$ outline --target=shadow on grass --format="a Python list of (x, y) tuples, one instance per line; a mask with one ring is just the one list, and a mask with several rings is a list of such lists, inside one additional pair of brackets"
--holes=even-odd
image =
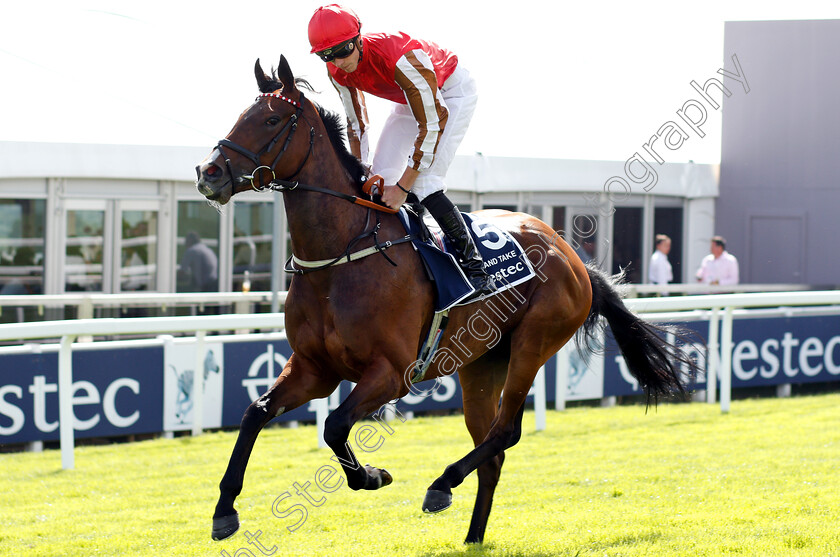
[[(547, 552), (527, 550), (523, 551), (513, 551), (504, 547), (497, 547), (493, 542), (481, 545), (465, 545), (459, 550), (448, 550), (435, 552), (419, 553), (420, 557), (491, 557), (495, 556), (514, 557), (557, 557), (561, 556), (572, 557), (577, 557), (583, 553), (583, 549), (570, 549)], [(597, 554), (612, 549), (637, 545), (641, 543), (655, 543), (663, 536), (658, 531), (638, 534), (621, 536), (592, 545), (588, 545), (585, 552), (589, 554), (593, 552)]]
[(494, 544), (490, 543), (481, 545), (464, 545), (462, 550), (453, 550), (437, 552), (419, 553), (419, 557), (478, 557), (500, 555), (507, 557), (557, 557), (558, 553), (533, 552), (533, 551), (512, 552), (503, 548), (496, 548)]
[(30, 477), (37, 478), (59, 478), (63, 476), (66, 477), (74, 472), (72, 470), (68, 471), (61, 468), (55, 468), (42, 471), (37, 471), (32, 473)]

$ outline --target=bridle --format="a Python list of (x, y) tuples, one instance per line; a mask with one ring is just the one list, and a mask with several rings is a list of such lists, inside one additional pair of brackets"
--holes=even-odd
[[(314, 127), (310, 125), (309, 147), (306, 155), (293, 173), (285, 179), (276, 178), (274, 170), (287, 150), (298, 127), (299, 120), (306, 120), (303, 112), (304, 94), (300, 93), (300, 100), (296, 101), (278, 93), (261, 93), (256, 100), (266, 97), (277, 98), (294, 106), (296, 110), (285, 124), (259, 152), (254, 152), (228, 139), (221, 139), (216, 146), (225, 162), (229, 176), (234, 183), (249, 180), (254, 191), (277, 191), (283, 193), (301, 190), (331, 195), (368, 208), (368, 212), (363, 233), (350, 241), (343, 254), (333, 260), (307, 261), (301, 260), (294, 256), (290, 257), (283, 269), (287, 272), (297, 274), (304, 274), (365, 257), (374, 253), (381, 253), (392, 265), (396, 266), (395, 262), (384, 253), (385, 249), (413, 240), (413, 235), (407, 235), (397, 240), (380, 243), (378, 234), (381, 224), (378, 212), (376, 216), (376, 222), (372, 230), (366, 231), (370, 222), (370, 210), (394, 214), (397, 210), (351, 195), (324, 188), (303, 184), (292, 180), (302, 169), (308, 160), (313, 150), (315, 132)], [(235, 178), (229, 158), (225, 152), (224, 147), (232, 150), (249, 159), (255, 166), (253, 173)], [(261, 164), (261, 157), (271, 152), (285, 133), (287, 138), (270, 166)], [(368, 237), (374, 237), (374, 246), (361, 251), (351, 253), (351, 249), (359, 242)], [(271, 174), (271, 180), (263, 186), (258, 178), (258, 174), (263, 168)], [(304, 268), (294, 268), (293, 263)]]
[[(304, 184), (291, 180), (302, 170), (313, 150), (315, 132), (314, 127), (310, 125), (310, 134), (309, 147), (306, 155), (293, 173), (285, 179), (278, 179), (275, 174), (274, 169), (288, 148), (301, 118), (306, 119), (302, 114), (303, 110), (304, 95), (300, 92), (300, 101), (296, 101), (285, 96), (275, 92), (258, 95), (257, 100), (264, 97), (277, 98), (289, 103), (296, 108), (296, 112), (292, 115), (282, 129), (257, 153), (227, 139), (223, 139), (218, 142), (216, 147), (224, 159), (229, 174), (233, 182), (249, 180), (253, 189), (258, 192), (270, 190), (283, 193), (298, 190), (315, 192), (330, 195), (377, 211), (394, 214), (397, 210), (351, 195), (324, 188)], [(256, 165), (252, 175), (244, 175), (235, 179), (229, 157), (225, 153), (223, 147), (227, 147), (251, 160)], [(270, 166), (262, 165), (260, 161), (260, 157), (272, 151), (280, 138), (288, 129), (288, 134), (282, 148), (275, 157)], [(258, 179), (258, 172), (262, 169), (267, 170), (271, 175), (271, 180), (263, 186)]]
[[(270, 188), (275, 179), (274, 169), (287, 150), (293, 138), (298, 126), (298, 122), (302, 117), (304, 97), (303, 93), (300, 94), (300, 100), (296, 101), (276, 92), (274, 93), (263, 93), (258, 96), (257, 100), (264, 97), (280, 99), (290, 104), (296, 108), (296, 112), (292, 114), (286, 123), (260, 151), (256, 153), (228, 139), (221, 139), (216, 146), (223, 158), (232, 181), (237, 182), (249, 180), (254, 191), (264, 191)], [(244, 156), (255, 164), (255, 169), (251, 175), (244, 175), (235, 179), (230, 160), (225, 152), (224, 146)], [(283, 134), (288, 134), (282, 147), (275, 157), (271, 165), (262, 165), (260, 160), (262, 156), (269, 153), (273, 150)], [(310, 125), (310, 138), (308, 152), (296, 169), (285, 181), (289, 180), (298, 174), (306, 163), (313, 149), (315, 132), (314, 127)], [(265, 186), (259, 185), (258, 174), (262, 168), (271, 173), (272, 181)]]

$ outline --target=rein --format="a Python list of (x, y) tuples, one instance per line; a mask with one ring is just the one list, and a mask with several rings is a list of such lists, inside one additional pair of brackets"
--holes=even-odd
[[(244, 156), (254, 163), (256, 167), (251, 175), (243, 175), (238, 180), (249, 180), (252, 188), (259, 192), (270, 190), (285, 193), (301, 190), (330, 195), (367, 208), (368, 212), (363, 230), (367, 230), (370, 220), (371, 210), (395, 215), (399, 211), (355, 196), (320, 187), (300, 183), (291, 179), (301, 171), (308, 160), (313, 150), (315, 130), (310, 124), (309, 147), (306, 155), (293, 173), (286, 179), (277, 179), (273, 170), (287, 150), (297, 129), (299, 120), (306, 119), (303, 115), (304, 96), (301, 91), (299, 102), (275, 92), (261, 94), (257, 99), (265, 97), (277, 98), (294, 106), (296, 110), (286, 123), (260, 151), (256, 153), (228, 139), (221, 139), (216, 146), (224, 159), (229, 175), (233, 177), (232, 166), (223, 148), (230, 149)], [(397, 265), (384, 251), (389, 248), (415, 239), (413, 235), (407, 235), (397, 240), (380, 243), (378, 233), (381, 226), (379, 214), (376, 212), (376, 224), (372, 230), (359, 235), (348, 243), (343, 254), (332, 260), (304, 261), (292, 255), (283, 267), (285, 272), (301, 275), (363, 258), (376, 253), (381, 253), (390, 264)], [(260, 158), (273, 150), (283, 134), (287, 134), (285, 141), (270, 166), (261, 164)], [(359, 251), (351, 253), (351, 249), (359, 242), (367, 237), (373, 237), (375, 245)], [(264, 170), (271, 174), (271, 180), (265, 185), (259, 184), (258, 173)], [(378, 175), (367, 180), (365, 191), (369, 192), (373, 182), (383, 180)]]
[[(397, 214), (398, 210), (367, 200), (351, 195), (324, 188), (304, 184), (294, 181), (274, 179), (263, 189), (268, 189), (285, 193), (293, 191), (297, 189), (330, 195), (343, 199), (354, 204), (360, 205), (377, 211), (392, 214)], [(374, 175), (371, 180), (382, 179)]]

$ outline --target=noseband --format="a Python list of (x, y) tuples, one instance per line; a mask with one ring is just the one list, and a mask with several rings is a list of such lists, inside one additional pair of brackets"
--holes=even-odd
[[(302, 118), (304, 97), (303, 93), (300, 94), (300, 100), (296, 101), (278, 93), (264, 93), (258, 96), (257, 100), (264, 97), (277, 98), (290, 104), (296, 108), (296, 112), (292, 114), (286, 123), (260, 151), (256, 153), (228, 139), (223, 139), (218, 142), (216, 147), (224, 159), (229, 174), (232, 180), (234, 176), (229, 158), (225, 152), (224, 146), (244, 156), (254, 163), (255, 169), (251, 175), (243, 175), (234, 181), (249, 180), (253, 189), (257, 191), (263, 191), (271, 187), (271, 183), (264, 185), (258, 185), (257, 173), (262, 169), (268, 170), (271, 174), (271, 182), (275, 180), (274, 169), (288, 148), (298, 127), (298, 121)], [(262, 156), (269, 153), (273, 150), (280, 139), (287, 131), (288, 134), (282, 147), (270, 165), (263, 165), (260, 160)], [(289, 180), (298, 174), (305, 164), (312, 152), (315, 132), (314, 127), (310, 126), (310, 142), (307, 154), (297, 168), (285, 181)]]

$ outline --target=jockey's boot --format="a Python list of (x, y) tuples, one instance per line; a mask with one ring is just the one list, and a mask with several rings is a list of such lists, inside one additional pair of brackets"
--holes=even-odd
[(445, 195), (443, 192), (437, 192), (423, 199), (422, 203), (441, 227), (442, 231), (450, 240), (456, 252), (456, 256), (462, 269), (476, 290), (476, 295), (489, 295), (497, 289), (493, 278), (486, 273), (483, 260), (460, 212)]

